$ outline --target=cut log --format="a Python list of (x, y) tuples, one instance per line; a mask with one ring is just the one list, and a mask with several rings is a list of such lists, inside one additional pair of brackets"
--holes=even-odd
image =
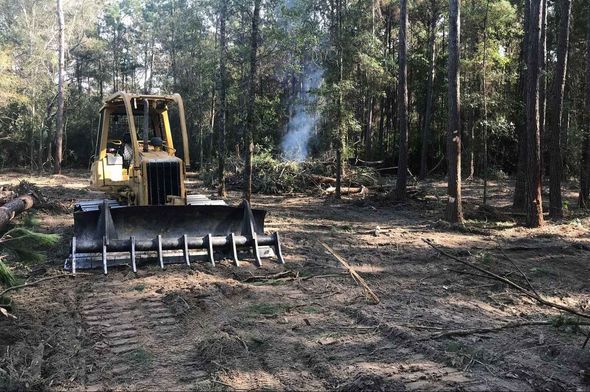
[[(364, 186), (359, 186), (361, 187), (341, 187), (341, 194), (345, 195), (346, 194), (357, 194), (362, 193), (365, 197), (369, 193), (368, 189)], [(330, 194), (335, 193), (336, 189), (335, 187), (331, 186), (325, 190), (324, 191), (325, 194)]]
[(35, 204), (36, 200), (32, 195), (24, 195), (16, 198), (8, 202), (0, 207), (0, 230), (4, 228), (15, 216), (30, 208)]
[(317, 184), (335, 184), (336, 182), (336, 178), (317, 175), (313, 174), (309, 175), (310, 180)]

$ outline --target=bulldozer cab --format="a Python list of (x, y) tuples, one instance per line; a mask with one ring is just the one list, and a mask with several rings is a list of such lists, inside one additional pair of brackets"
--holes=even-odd
[[(129, 204), (138, 205), (169, 204), (185, 204), (184, 179), (186, 167), (190, 165), (187, 134), (183, 102), (179, 94), (163, 96), (129, 94), (120, 92), (108, 97), (100, 111), (99, 130), (97, 136), (97, 149), (91, 171), (91, 186), (128, 200)], [(178, 113), (178, 125), (182, 141), (182, 159), (177, 156), (169, 114), (170, 105), (175, 105)], [(162, 190), (154, 190), (149, 185), (150, 178), (158, 185), (159, 181), (166, 181)]]

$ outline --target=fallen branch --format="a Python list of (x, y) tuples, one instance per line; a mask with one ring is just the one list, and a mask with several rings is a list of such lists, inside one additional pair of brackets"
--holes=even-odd
[(253, 275), (241, 281), (245, 283), (259, 281), (272, 280), (288, 277), (294, 274), (294, 272), (290, 270), (270, 275), (265, 275), (261, 276)]
[(510, 262), (518, 271), (525, 280), (530, 289), (535, 295), (539, 296), (539, 294), (533, 286), (526, 274), (518, 267), (514, 260), (507, 255), (501, 247), (499, 248), (504, 258)]
[(528, 297), (538, 302), (543, 305), (557, 309), (588, 319), (590, 319), (590, 315), (579, 311), (573, 308), (556, 303), (545, 299), (531, 290), (526, 289), (510, 280), (460, 258), (450, 254), (437, 246), (431, 241), (427, 239), (423, 239), (424, 242), (443, 255), (453, 260), (477, 270), (492, 278), (504, 283), (509, 286), (519, 291)]
[(355, 271), (345, 259), (336, 253), (333, 249), (323, 242), (319, 241), (320, 244), (340, 262), (348, 271), (352, 277), (355, 281), (362, 286), (366, 294), (373, 300), (375, 304), (379, 304), (380, 300), (367, 284), (365, 280)]
[(438, 168), (444, 160), (445, 159), (444, 155), (435, 166), (427, 173), (427, 177), (434, 173)]
[[(545, 320), (538, 321), (518, 322), (509, 322), (503, 325), (495, 327), (474, 328), (470, 329), (463, 329), (451, 330), (431, 335), (425, 338), (420, 339), (420, 341), (435, 339), (437, 339), (454, 336), (465, 336), (473, 334), (482, 333), (488, 333), (497, 332), (505, 329), (509, 329), (527, 326), (534, 326), (555, 325), (555, 321)], [(577, 325), (590, 325), (590, 322), (578, 322)]]
[(67, 277), (73, 277), (81, 275), (92, 275), (88, 273), (77, 273), (76, 275), (72, 274), (61, 274), (39, 279), (33, 282), (27, 283), (20, 285), (10, 287), (0, 292), (0, 297), (11, 291), (29, 287), (37, 285), (42, 282), (60, 278)]

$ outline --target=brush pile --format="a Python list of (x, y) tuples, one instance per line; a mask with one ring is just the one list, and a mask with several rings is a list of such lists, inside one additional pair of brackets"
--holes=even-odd
[[(270, 153), (264, 152), (253, 156), (253, 177), (252, 184), (253, 192), (268, 194), (317, 193), (324, 193), (335, 186), (336, 160), (307, 160), (302, 162), (286, 161), (274, 158)], [(342, 187), (356, 187), (360, 188), (377, 185), (381, 183), (379, 172), (373, 168), (367, 167), (347, 167), (342, 180)], [(229, 158), (226, 166), (229, 170), (226, 176), (226, 186), (231, 189), (241, 189), (244, 181), (244, 166), (243, 159)], [(209, 170), (202, 173), (202, 179), (207, 186), (215, 186), (217, 182), (217, 170)]]

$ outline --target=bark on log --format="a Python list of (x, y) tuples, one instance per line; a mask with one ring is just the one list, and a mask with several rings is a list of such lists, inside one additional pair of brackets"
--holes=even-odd
[(30, 208), (35, 204), (36, 200), (32, 195), (24, 195), (16, 198), (8, 202), (4, 205), (0, 207), (0, 229), (2, 229), (17, 215)]
[(10, 190), (0, 190), (0, 206), (8, 202), (13, 199), (16, 195), (15, 192), (14, 192)]

